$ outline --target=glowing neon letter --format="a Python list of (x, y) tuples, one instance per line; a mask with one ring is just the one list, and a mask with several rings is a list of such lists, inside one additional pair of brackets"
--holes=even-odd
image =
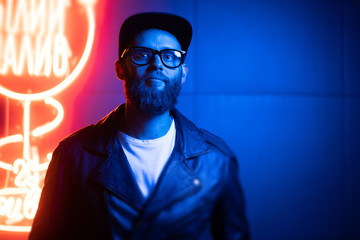
[(21, 221), (24, 218), (22, 214), (20, 213), (22, 204), (22, 199), (18, 198), (10, 197), (8, 199), (8, 207), (9, 207), (7, 212), (6, 215), (8, 218), (7, 223), (10, 224), (12, 223)]
[(13, 172), (17, 175), (14, 181), (16, 186), (21, 187), (26, 187), (26, 178), (27, 166), (24, 160), (22, 159), (17, 159), (14, 163)]
[(55, 33), (62, 34), (64, 33), (65, 13), (66, 1), (60, 0), (52, 0), (50, 1), (49, 20), (49, 26), (48, 33), (51, 34)]
[(49, 36), (45, 37), (41, 36), (37, 36), (36, 39), (35, 56), (35, 60), (34, 75), (36, 76), (40, 76), (44, 75), (48, 77), (51, 73), (52, 60), (51, 53), (51, 37)]
[(25, 198), (23, 208), (23, 213), (26, 219), (32, 219), (34, 218), (38, 207), (38, 203), (40, 198), (41, 193), (41, 189), (39, 188), (32, 188)]
[[(22, 30), (24, 31), (29, 28), (27, 27), (28, 21), (28, 16), (27, 11), (26, 0), (18, 0), (15, 11), (13, 22), (10, 20), (13, 15), (12, 7), (13, 3), (13, 0), (7, 0), (7, 10), (8, 8), (7, 17), (7, 22), (6, 20), (7, 27), (7, 31), (12, 33), (16, 33), (20, 32), (21, 28), (20, 29), (20, 24), (22, 24)], [(13, 23), (12, 25), (11, 22)]]
[(12, 70), (15, 74), (16, 70), (16, 56), (15, 39), (13, 35), (9, 35), (6, 40), (5, 43), (5, 47), (3, 55), (3, 65), (1, 71), (0, 69), (0, 73), (4, 75), (8, 73), (8, 69), (10, 66)]
[(55, 38), (54, 45), (53, 66), (53, 71), (55, 75), (56, 76), (60, 77), (65, 75), (69, 69), (69, 64), (68, 59), (71, 55), (71, 51), (66, 38), (64, 36), (58, 35)]
[[(30, 29), (27, 30), (32, 34), (36, 33), (39, 35), (43, 35), (45, 31), (46, 15), (46, 1), (44, 0), (32, 0), (31, 3), (31, 16), (29, 20), (31, 21)], [(37, 5), (35, 4), (38, 3)]]
[(31, 76), (33, 73), (33, 59), (32, 48), (31, 44), (30, 37), (29, 35), (25, 35), (22, 40), (20, 52), (16, 74), (20, 76), (23, 72), (24, 67), (25, 63), (25, 58), (28, 68), (28, 72)]
[(3, 30), (3, 24), (5, 20), (4, 15), (4, 7), (1, 3), (0, 5), (0, 31)]

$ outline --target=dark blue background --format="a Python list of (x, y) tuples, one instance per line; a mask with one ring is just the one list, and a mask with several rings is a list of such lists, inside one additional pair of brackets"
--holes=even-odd
[(90, 84), (86, 84), (78, 95), (74, 112), (80, 111), (86, 103), (92, 107), (73, 123), (73, 130), (94, 121), (124, 100), (121, 82), (117, 81), (112, 67), (116, 58), (117, 34), (122, 21), (131, 14), (143, 11), (164, 11), (181, 15), (189, 19), (194, 27), (194, 34), (187, 60), (190, 72), (178, 105), (179, 109), (199, 126), (211, 131), (225, 139), (239, 158), (241, 175), (247, 202), (247, 212), (254, 240), (312, 240), (325, 239), (329, 240), (360, 239), (360, 86), (360, 0), (298, 0), (294, 1), (238, 0), (188, 0), (184, 1), (170, 0), (143, 1), (139, 0), (124, 4), (120, 1), (106, 6), (107, 15), (104, 19), (98, 46), (108, 46), (109, 55), (97, 53), (94, 66), (97, 70), (91, 73)]
[(194, 34), (187, 58), (190, 72), (180, 97), (178, 108), (199, 126), (213, 132), (226, 140), (239, 159), (241, 176), (247, 203), (247, 213), (254, 240), (360, 240), (360, 39), (360, 1), (354, 0), (158, 0), (108, 0), (98, 2), (96, 38), (91, 58), (77, 83), (66, 92), (56, 97), (65, 104), (64, 130), (58, 132), (56, 142), (72, 131), (97, 121), (109, 111), (124, 101), (122, 82), (117, 80), (114, 71), (114, 63), (117, 57), (117, 36), (121, 24), (129, 15), (144, 11), (163, 11), (178, 14), (187, 18), (193, 24)]

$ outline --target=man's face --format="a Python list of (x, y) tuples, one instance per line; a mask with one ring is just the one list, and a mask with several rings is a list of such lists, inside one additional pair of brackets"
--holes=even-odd
[[(138, 111), (149, 114), (155, 115), (163, 113), (175, 106), (179, 94), (181, 89), (181, 85), (185, 80), (187, 72), (187, 66), (184, 64), (177, 68), (167, 68), (162, 62), (159, 55), (157, 53), (149, 64), (143, 66), (137, 65), (131, 61), (131, 52), (123, 60), (123, 76), (126, 100), (134, 105)], [(171, 34), (165, 31), (157, 29), (149, 29), (143, 31), (136, 35), (131, 46), (132, 47), (147, 47), (155, 50), (172, 49), (181, 49), (180, 45), (176, 38)]]

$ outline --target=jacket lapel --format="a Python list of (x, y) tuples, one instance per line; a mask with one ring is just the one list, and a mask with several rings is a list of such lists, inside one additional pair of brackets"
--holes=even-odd
[(199, 179), (195, 173), (186, 164), (182, 155), (180, 151), (174, 149), (171, 159), (164, 168), (162, 173), (153, 192), (150, 196), (146, 205), (144, 211), (146, 215), (152, 215), (161, 210), (177, 202), (178, 201), (195, 193), (201, 188), (201, 183)]
[(140, 210), (144, 203), (144, 199), (136, 182), (132, 173), (130, 166), (122, 149), (121, 145), (118, 140), (115, 141), (114, 150), (108, 158), (97, 170), (94, 175), (95, 177), (95, 181), (110, 191), (115, 195), (122, 199), (129, 205), (138, 210)]
[(199, 177), (189, 165), (186, 161), (191, 161), (196, 157), (209, 151), (200, 130), (195, 127), (196, 126), (184, 117), (176, 110), (173, 113), (177, 130), (175, 146), (172, 154), (167, 164), (164, 168), (158, 181), (156, 187), (146, 203), (146, 208), (143, 210), (145, 215), (150, 216), (193, 194), (197, 192), (201, 189), (202, 185), (201, 179)]
[(88, 150), (92, 154), (99, 154), (105, 156), (105, 161), (98, 160), (98, 166), (92, 174), (92, 179), (99, 184), (123, 200), (129, 205), (138, 210), (140, 210), (144, 203), (144, 199), (137, 184), (134, 179), (130, 166), (123, 151), (117, 136), (117, 124), (124, 111), (124, 105), (120, 105), (119, 107), (110, 113), (96, 124), (93, 128), (85, 144), (84, 148)]

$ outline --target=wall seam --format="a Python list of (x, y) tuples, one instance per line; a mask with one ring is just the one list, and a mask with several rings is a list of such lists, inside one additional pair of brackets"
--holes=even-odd
[(345, 40), (344, 42), (345, 34), (345, 0), (341, 0), (340, 15), (341, 16), (340, 20), (341, 22), (340, 27), (340, 31), (341, 35), (340, 38), (340, 65), (341, 97), (340, 101), (341, 121), (341, 144), (340, 148), (342, 157), (341, 162), (341, 168), (342, 190), (341, 194), (342, 198), (342, 209), (341, 207), (343, 221), (341, 221), (341, 229), (343, 233), (342, 236), (348, 236), (347, 225), (348, 225), (347, 210), (348, 212), (347, 205), (347, 186), (346, 173), (347, 159), (346, 154), (346, 150), (345, 142), (346, 144), (346, 139), (345, 108), (345, 75), (344, 64), (345, 64), (344, 60), (345, 54), (344, 55), (345, 47)]

